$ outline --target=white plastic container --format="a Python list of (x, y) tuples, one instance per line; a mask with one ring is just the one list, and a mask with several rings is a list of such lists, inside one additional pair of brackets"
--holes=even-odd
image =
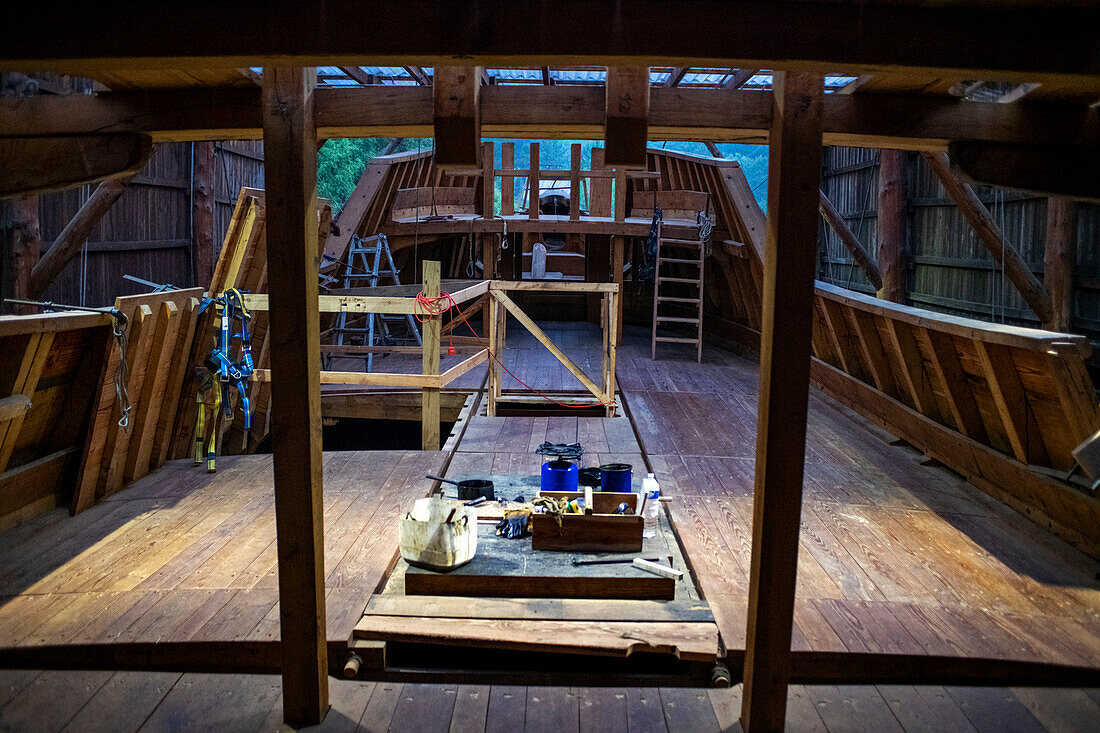
[(659, 484), (653, 473), (649, 473), (643, 481), (642, 486), (645, 501), (643, 509), (643, 538), (652, 538), (656, 536), (658, 525), (658, 516), (660, 500), (660, 489)]
[(471, 560), (476, 553), (477, 537), (477, 508), (461, 506), (453, 501), (435, 497), (417, 499), (413, 508), (401, 521), (399, 529), (399, 546), (402, 557), (411, 565), (437, 571), (448, 571), (463, 565)]

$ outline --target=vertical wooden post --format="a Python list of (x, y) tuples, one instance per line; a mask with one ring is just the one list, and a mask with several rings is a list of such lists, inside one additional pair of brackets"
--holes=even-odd
[(316, 73), (313, 68), (264, 68), (262, 88), (267, 212), (266, 225), (270, 315), (271, 414), (279, 585), (284, 719), (295, 726), (320, 723), (328, 710), (328, 670), (325, 610), (321, 437), (316, 180), (316, 133), (312, 107)]
[(605, 160), (608, 165), (641, 168), (646, 166), (646, 149), (648, 133), (648, 118), (650, 103), (650, 67), (608, 67), (605, 88)]
[[(3, 297), (30, 299), (30, 281), (31, 273), (41, 254), (41, 240), (39, 220), (39, 197), (35, 195), (13, 197), (0, 203), (0, 219), (4, 220), (0, 228), (0, 246), (3, 250), (0, 254), (0, 270), (3, 274)], [(14, 314), (25, 314), (35, 312), (34, 306), (5, 305), (4, 309)]]
[[(528, 178), (528, 188), (529, 194), (528, 199), (529, 209), (528, 213), (529, 219), (539, 219), (540, 189), (540, 150), (538, 141), (530, 144), (530, 160)], [(516, 279), (520, 279), (518, 274)]]
[(1048, 201), (1043, 284), (1050, 296), (1052, 309), (1051, 318), (1043, 323), (1044, 328), (1055, 331), (1068, 332), (1072, 326), (1073, 304), (1073, 293), (1077, 256), (1077, 207), (1074, 201), (1065, 197), (1053, 196)]
[[(514, 215), (514, 177), (511, 173), (501, 176), (501, 216), (505, 217)], [(514, 155), (515, 144), (511, 142), (504, 142), (501, 149), (501, 170), (515, 170)]]
[(880, 297), (895, 302), (904, 304), (907, 296), (905, 210), (906, 151), (882, 149), (879, 176), (878, 230), (879, 238), (879, 249), (878, 258), (882, 281)]
[[(440, 447), (440, 389), (424, 387), (422, 391), (422, 450), (437, 451)], [(421, 325), (422, 335), (422, 373), (426, 376), (434, 376), (440, 374), (441, 316), (433, 314), (428, 321)], [(423, 265), (423, 279), (422, 292), (429, 298), (437, 298), (440, 293), (441, 266), (439, 261), (424, 260)]]
[(821, 163), (823, 76), (803, 73), (776, 73), (774, 81), (773, 116), (769, 140), (769, 175), (758, 425), (744, 689), (741, 720), (746, 731), (775, 731), (784, 728), (797, 563), (809, 381)]
[(570, 211), (569, 216), (571, 221), (576, 221), (580, 219), (581, 207), (581, 180), (580, 176), (581, 170), (582, 148), (581, 143), (574, 143), (571, 147), (570, 170)]
[(435, 65), (433, 86), (434, 106), (435, 163), (441, 167), (477, 168), (480, 164), (481, 142), (479, 92), (481, 85), (481, 67)]
[(192, 252), (194, 272), (194, 285), (208, 289), (212, 282), (215, 261), (214, 254), (215, 160), (215, 142), (194, 142), (193, 147), (192, 220)]
[(623, 316), (622, 307), (622, 291), (624, 283), (623, 273), (625, 256), (625, 236), (612, 236), (612, 281), (620, 287), (618, 296), (612, 299), (614, 307), (614, 316), (616, 339), (616, 345), (622, 345), (622, 320)]
[[(500, 306), (492, 290), (490, 290), (488, 299), (489, 307), (489, 318), (487, 326), (488, 341), (490, 352), (498, 358), (504, 358), (498, 349), (497, 341), (498, 321)], [(491, 356), (489, 360), (489, 370), (487, 388), (488, 392), (487, 417), (496, 417), (496, 401), (497, 387), (500, 378), (499, 365), (496, 359)]]
[(482, 143), (482, 217), (486, 219), (493, 219), (495, 212), (495, 190), (494, 143), (486, 141)]

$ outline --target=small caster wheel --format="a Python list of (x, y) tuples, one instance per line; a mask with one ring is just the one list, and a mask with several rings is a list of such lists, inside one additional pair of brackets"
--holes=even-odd
[(732, 681), (731, 676), (728, 668), (722, 664), (717, 664), (714, 668), (711, 675), (711, 683), (712, 687), (722, 689), (731, 687)]

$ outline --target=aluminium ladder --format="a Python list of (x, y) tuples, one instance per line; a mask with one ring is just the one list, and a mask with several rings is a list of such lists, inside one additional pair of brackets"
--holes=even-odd
[[(658, 342), (696, 344), (697, 362), (701, 362), (702, 341), (703, 289), (705, 244), (702, 239), (682, 239), (665, 237), (662, 230), (663, 222), (658, 220), (656, 261), (654, 271), (653, 311), (651, 359), (655, 360)], [(657, 336), (658, 323), (677, 323), (695, 325), (695, 337), (677, 336)], [(659, 310), (662, 303), (676, 304), (679, 308), (695, 306), (696, 316), (690, 317), (681, 315), (673, 316), (662, 315)], [(662, 265), (676, 264), (690, 272), (677, 273), (683, 277), (666, 276), (662, 271)], [(668, 293), (667, 284), (673, 284), (677, 289), (690, 291), (694, 287), (696, 294), (694, 298), (680, 291), (673, 295)], [(671, 256), (666, 252), (666, 248), (676, 250)], [(691, 273), (691, 268), (698, 268), (695, 272)]]
[[(354, 234), (350, 240), (348, 260), (343, 281), (344, 290), (355, 286), (365, 280), (368, 287), (377, 287), (381, 278), (388, 277), (394, 285), (400, 285), (399, 272), (396, 267), (385, 234), (379, 234), (365, 239)], [(389, 326), (400, 323), (406, 325), (418, 344), (422, 345), (421, 336), (414, 316), (410, 314), (403, 315), (391, 314), (367, 313), (363, 328), (347, 327), (347, 311), (341, 311), (338, 316), (334, 344), (344, 345), (345, 335), (361, 337), (364, 346), (377, 346), (376, 339), (380, 332), (383, 341), (390, 341), (394, 336)], [(373, 352), (369, 352), (366, 358), (367, 372), (373, 371)], [(382, 269), (384, 254), (386, 268)]]

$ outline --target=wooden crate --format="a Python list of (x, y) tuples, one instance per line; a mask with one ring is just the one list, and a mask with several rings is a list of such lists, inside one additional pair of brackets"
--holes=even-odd
[[(620, 503), (625, 502), (637, 512), (639, 495), (631, 493), (599, 492), (592, 492), (593, 514), (567, 514), (562, 516), (560, 525), (555, 517), (547, 514), (535, 514), (532, 518), (532, 549), (538, 550), (582, 552), (641, 552), (643, 541), (643, 517), (637, 513), (633, 515), (617, 515), (612, 513)], [(583, 492), (540, 492), (540, 496), (558, 499), (570, 500), (583, 497)]]

